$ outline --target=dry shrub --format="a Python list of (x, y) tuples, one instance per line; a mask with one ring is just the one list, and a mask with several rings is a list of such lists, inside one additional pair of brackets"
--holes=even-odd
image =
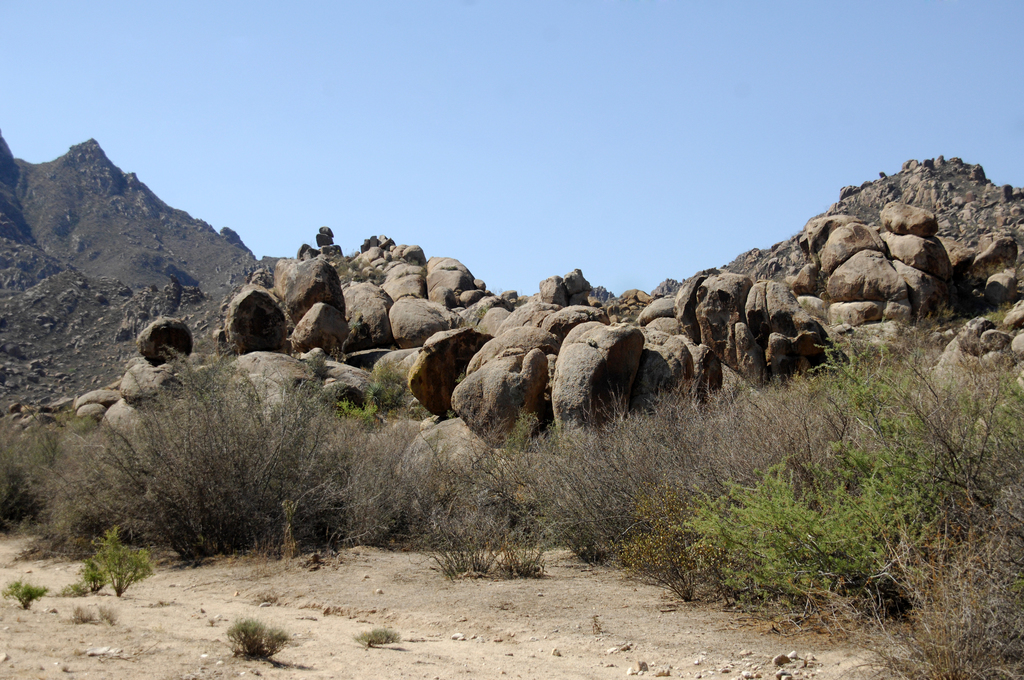
[(44, 481), (60, 458), (64, 437), (56, 428), (36, 426), (23, 430), (8, 419), (0, 419), (0, 529), (5, 529), (23, 522), (35, 519), (44, 508), (45, 496), (43, 492)]
[(1006, 561), (1005, 546), (997, 546), (990, 540), (981, 539), (972, 545), (960, 549), (936, 562), (901, 565), (905, 578), (904, 585), (913, 602), (913, 610), (905, 622), (881, 621), (886, 643), (876, 650), (882, 668), (901, 678), (940, 678), (944, 680), (980, 680), (984, 678), (1011, 678), (1024, 676), (1024, 606), (1018, 581)]
[(686, 502), (695, 494), (721, 495), (729, 483), (752, 484), (758, 479), (757, 472), (788, 460), (810, 464), (828, 457), (837, 427), (819, 407), (822, 389), (810, 381), (798, 380), (786, 385), (718, 394), (701, 403), (686, 393), (666, 394), (648, 411), (617, 418), (599, 429), (550, 430), (537, 444), (534, 452), (536, 472), (535, 490), (554, 537), (585, 561), (598, 563), (615, 555), (617, 545), (635, 524), (634, 511), (645, 492), (665, 485), (675, 489)]
[(270, 658), (287, 646), (290, 636), (283, 630), (270, 627), (256, 619), (246, 618), (235, 621), (226, 633), (231, 645), (234, 655), (255, 658)]
[[(249, 550), (261, 545), (281, 545), (287, 524), (297, 545), (333, 543), (352, 537), (365, 543), (385, 540), (401, 524), (403, 485), (395, 483), (395, 463), (411, 436), (409, 429), (395, 428), (387, 433), (369, 433), (355, 424), (337, 420), (314, 384), (279, 394), (236, 374), (229, 362), (219, 361), (202, 367), (186, 361), (175, 364), (181, 386), (159, 400), (138, 409), (139, 426), (127, 431), (104, 428), (109, 438), (104, 444), (84, 448), (55, 481), (49, 531), (58, 534), (99, 534), (112, 525), (120, 525), (128, 538), (168, 547), (187, 558)], [(284, 508), (294, 511), (289, 526)]]

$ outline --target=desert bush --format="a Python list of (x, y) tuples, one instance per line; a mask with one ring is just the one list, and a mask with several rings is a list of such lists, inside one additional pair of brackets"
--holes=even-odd
[(261, 388), (235, 373), (227, 361), (199, 367), (187, 362), (175, 363), (181, 385), (174, 393), (136, 411), (141, 424), (129, 432), (110, 429), (107, 444), (84, 452), (83, 459), (61, 478), (55, 494), (54, 523), (65, 528), (120, 525), (128, 536), (168, 547), (188, 558), (252, 548), (262, 541), (279, 541), (284, 520), (283, 501), (295, 501), (295, 541), (324, 537), (339, 524), (340, 507), (339, 488), (343, 481), (336, 451), (330, 445), (330, 418), (313, 388), (281, 394)]
[(372, 378), (366, 393), (366, 400), (382, 412), (389, 412), (403, 407), (407, 400), (408, 385), (406, 376), (397, 363), (390, 361), (378, 361), (374, 366), (371, 373)]
[(1005, 559), (1005, 545), (991, 537), (978, 537), (973, 543), (941, 554), (937, 561), (902, 563), (903, 584), (913, 604), (912, 613), (903, 621), (882, 621), (883, 641), (876, 649), (879, 666), (894, 676), (902, 678), (940, 678), (952, 680), (972, 680), (976, 678), (1021, 677), (1024, 673), (1024, 605), (1018, 576)]
[(20, 580), (7, 583), (7, 585), (2, 592), (4, 599), (16, 599), (23, 609), (29, 609), (34, 601), (41, 598), (47, 594), (48, 589), (41, 586), (34, 586)]
[(117, 611), (112, 607), (104, 605), (100, 605), (97, 609), (99, 619), (109, 626), (113, 626), (117, 624), (118, 616)]
[(800, 380), (755, 391), (722, 392), (701, 403), (685, 391), (663, 395), (648, 411), (620, 416), (598, 429), (549, 430), (535, 445), (536, 481), (532, 484), (551, 536), (586, 562), (600, 562), (614, 557), (619, 543), (635, 524), (634, 512), (645, 493), (664, 484), (676, 490), (687, 503), (693, 494), (721, 495), (730, 483), (755, 484), (758, 471), (787, 460), (816, 461), (828, 457), (837, 428), (820, 407), (823, 390), (813, 382)]
[(355, 636), (354, 640), (368, 649), (372, 647), (376, 647), (396, 643), (401, 641), (401, 636), (395, 631), (389, 628), (375, 628), (369, 631), (365, 631)]
[(723, 574), (726, 551), (700, 535), (689, 526), (694, 510), (675, 489), (663, 486), (641, 495), (633, 512), (633, 526), (619, 544), (617, 550), (619, 559), (625, 569), (646, 581), (666, 588), (686, 602), (695, 599), (701, 591), (727, 595)]
[(70, 618), (71, 623), (78, 625), (87, 624), (96, 622), (97, 618), (96, 614), (90, 610), (80, 605), (73, 606), (73, 609)]
[(269, 627), (256, 619), (246, 618), (235, 621), (226, 633), (231, 645), (232, 651), (235, 656), (244, 656), (256, 658), (268, 658), (273, 656), (283, 649), (289, 643), (289, 635), (283, 630)]
[(4, 419), (0, 421), (0, 530), (24, 521), (35, 519), (43, 508), (45, 499), (42, 489), (42, 482), (59, 458), (62, 450), (62, 435), (56, 428), (44, 427), (34, 427), (23, 431), (8, 420)]
[[(119, 537), (119, 528), (115, 526), (108, 531), (102, 539), (97, 539), (95, 544), (98, 549), (91, 561), (98, 570), (103, 582), (99, 581), (90, 572), (91, 584), (109, 583), (119, 598), (132, 585), (152, 575), (153, 568), (148, 549), (132, 549), (122, 544)], [(86, 571), (91, 569), (87, 566)]]
[(108, 582), (108, 576), (97, 562), (95, 558), (86, 558), (83, 562), (80, 579), (83, 588), (92, 593), (98, 593)]

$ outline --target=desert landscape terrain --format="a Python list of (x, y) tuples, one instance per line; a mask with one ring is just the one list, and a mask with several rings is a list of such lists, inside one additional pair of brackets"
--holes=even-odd
[[(270, 678), (623, 678), (638, 661), (646, 662), (651, 676), (668, 667), (671, 678), (775, 678), (774, 656), (795, 651), (802, 658), (784, 667), (796, 678), (856, 678), (868, 673), (866, 651), (857, 645), (819, 632), (783, 635), (768, 621), (722, 608), (722, 604), (688, 604), (672, 599), (664, 590), (639, 583), (613, 568), (589, 566), (562, 551), (549, 554), (543, 579), (444, 579), (427, 554), (356, 547), (316, 561), (308, 555), (286, 561), (256, 557), (220, 558), (195, 568), (170, 559), (162, 561), (154, 576), (132, 587), (118, 600), (108, 589), (80, 599), (52, 595), (78, 579), (78, 561), (17, 559), (28, 541), (5, 536), (0, 542), (0, 582), (23, 578), (51, 590), (28, 611), (7, 600), (0, 610), (0, 678), (223, 678), (255, 675)], [(255, 617), (292, 635), (291, 643), (270, 661), (233, 657), (225, 632), (234, 619)], [(353, 636), (375, 627), (389, 627), (402, 635), (401, 643), (365, 650)], [(117, 623), (74, 624), (70, 619), (75, 607), (113, 610)]]

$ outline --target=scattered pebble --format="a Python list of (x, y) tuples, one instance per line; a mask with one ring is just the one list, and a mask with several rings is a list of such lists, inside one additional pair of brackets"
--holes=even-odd
[(672, 674), (670, 673), (671, 667), (667, 665), (654, 671), (653, 674), (654, 677), (668, 677)]
[(561, 657), (562, 655), (560, 651), (556, 648), (553, 648), (551, 654), (552, 656)]
[(264, 602), (257, 606), (260, 608), (263, 608), (270, 607), (273, 605), (269, 602)]
[(451, 640), (462, 641), (466, 640), (466, 636), (464, 634), (460, 633), (456, 633), (451, 636)]
[(384, 593), (385, 592), (381, 589), (379, 588), (374, 590), (375, 595), (383, 595)]
[(791, 659), (787, 655), (783, 654), (779, 654), (772, 659), (772, 663), (776, 666), (783, 666), (790, 663)]

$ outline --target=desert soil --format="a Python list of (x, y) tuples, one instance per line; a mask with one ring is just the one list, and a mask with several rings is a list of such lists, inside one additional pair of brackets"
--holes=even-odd
[[(48, 587), (51, 593), (23, 611), (12, 599), (0, 602), (0, 678), (221, 678), (251, 676), (312, 679), (327, 678), (622, 678), (638, 660), (649, 664), (648, 676), (669, 665), (671, 678), (775, 678), (771, 657), (794, 650), (812, 661), (787, 665), (795, 678), (853, 678), (864, 675), (869, 654), (854, 644), (820, 633), (781, 635), (767, 623), (718, 606), (679, 603), (661, 589), (634, 581), (613, 568), (587, 566), (566, 553), (548, 554), (544, 578), (527, 580), (445, 579), (426, 554), (355, 548), (314, 564), (308, 555), (288, 561), (253, 558), (222, 558), (194, 568), (166, 559), (151, 578), (132, 587), (120, 599), (107, 592), (76, 599), (53, 595), (78, 578), (80, 562), (17, 559), (28, 542), (25, 538), (0, 537), (0, 586), (17, 579)], [(293, 641), (270, 662), (233, 656), (225, 633), (233, 620), (250, 616), (291, 633)], [(403, 637), (400, 643), (365, 650), (352, 637), (376, 627), (391, 627)], [(76, 606), (95, 612), (101, 607), (116, 612), (116, 624), (74, 624), (70, 618)]]

